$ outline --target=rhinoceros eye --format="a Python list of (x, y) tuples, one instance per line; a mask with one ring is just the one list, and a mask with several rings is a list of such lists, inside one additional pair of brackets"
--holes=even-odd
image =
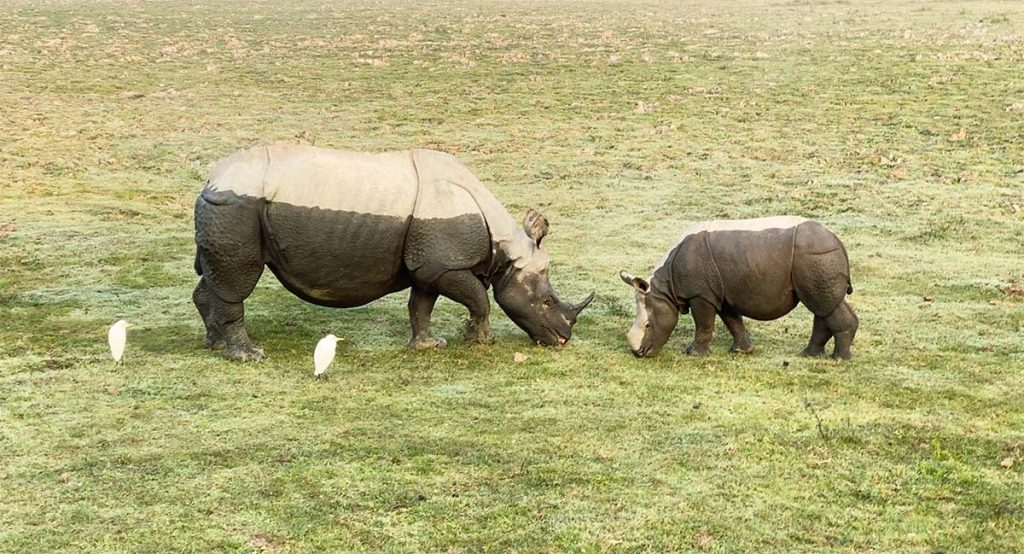
[(554, 303), (553, 299), (549, 297), (548, 297), (543, 300), (543, 304), (548, 307), (552, 306)]
[(651, 323), (652, 322), (648, 321), (644, 323), (644, 328), (647, 329), (651, 328)]

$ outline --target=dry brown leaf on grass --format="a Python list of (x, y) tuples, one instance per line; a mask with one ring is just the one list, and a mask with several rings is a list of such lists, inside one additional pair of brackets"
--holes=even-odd
[(513, 358), (514, 362), (517, 363), (522, 363), (526, 361), (527, 360), (527, 356), (519, 352), (515, 352)]
[(697, 537), (697, 547), (702, 550), (707, 549), (713, 545), (715, 541), (714, 537), (710, 534), (705, 531), (701, 531)]
[(641, 100), (636, 102), (634, 110), (635, 113), (649, 113), (653, 112), (657, 109), (658, 103), (648, 103)]
[(255, 533), (250, 536), (245, 545), (253, 549), (261, 551), (276, 551), (279, 547), (279, 546), (273, 537), (260, 533)]
[(949, 138), (954, 141), (961, 141), (965, 140), (967, 136), (967, 132), (966, 128), (962, 127)]
[(1009, 469), (1014, 465), (1015, 459), (1013, 456), (1009, 456), (1004, 459), (1000, 462), (1000, 466), (1004, 468)]

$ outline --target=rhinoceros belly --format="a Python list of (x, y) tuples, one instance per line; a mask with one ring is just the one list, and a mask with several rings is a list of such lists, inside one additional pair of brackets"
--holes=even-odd
[(273, 202), (267, 204), (264, 212), (267, 264), (286, 288), (308, 301), (323, 305), (342, 307), (358, 306), (409, 286), (409, 276), (403, 265), (402, 254), (405, 238), (412, 216), (403, 217), (317, 208)]

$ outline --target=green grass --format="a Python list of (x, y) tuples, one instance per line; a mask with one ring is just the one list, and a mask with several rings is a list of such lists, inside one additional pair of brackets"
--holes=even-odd
[[(994, 1), (824, 2), (779, 0), (726, 2), (319, 2), (6, 0), (0, 10), (0, 551), (680, 551), (1024, 551), (1024, 87), (1024, 4)], [(518, 218), (535, 206), (550, 218), (553, 283), (570, 300), (598, 291), (567, 349), (538, 349), (497, 309), (494, 346), (468, 347), (458, 335), (464, 309), (442, 300), (434, 328), (450, 341), (445, 352), (409, 353), (404, 293), (360, 309), (337, 311), (304, 304), (267, 276), (247, 304), (249, 331), (271, 357), (261, 364), (232, 364), (201, 348), (201, 323), (189, 300), (194, 283), (191, 208), (209, 162), (244, 146), (284, 140), (364, 150), (431, 147), (458, 154)], [(702, 219), (783, 214), (816, 217), (841, 235), (850, 253), (860, 327), (851, 363), (798, 359), (812, 322), (803, 307), (779, 321), (750, 323), (756, 353), (733, 357), (721, 325), (709, 359), (681, 355), (693, 329), (688, 317), (657, 360), (633, 360), (623, 337), (632, 319), (632, 294), (616, 277), (620, 269), (646, 274), (686, 224)], [(327, 331), (345, 337), (326, 383), (312, 380), (312, 346)], [(115, 367), (106, 353), (105, 327), (121, 316), (133, 321), (126, 364)]]

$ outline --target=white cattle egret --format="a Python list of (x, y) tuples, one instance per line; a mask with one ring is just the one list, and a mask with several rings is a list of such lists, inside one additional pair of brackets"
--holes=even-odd
[(328, 334), (318, 342), (314, 352), (314, 376), (318, 378), (322, 377), (328, 367), (334, 359), (336, 350), (336, 344), (340, 339), (332, 334)]
[(126, 333), (127, 322), (122, 319), (117, 321), (109, 328), (108, 335), (108, 342), (111, 354), (115, 362), (121, 362), (124, 352), (127, 338)]

